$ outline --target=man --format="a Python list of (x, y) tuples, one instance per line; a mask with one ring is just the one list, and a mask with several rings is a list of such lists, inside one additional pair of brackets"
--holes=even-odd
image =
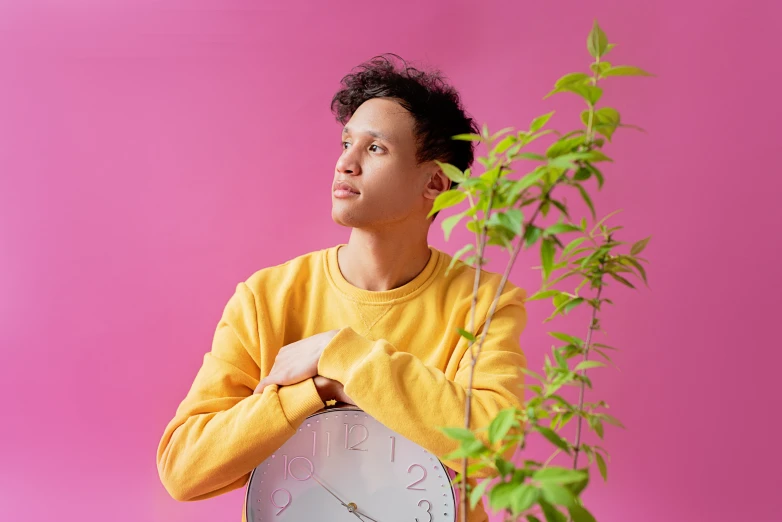
[[(332, 399), (356, 405), (385, 425), (441, 457), (459, 446), (440, 431), (439, 426), (463, 426), (471, 358), (465, 341), (457, 334), (457, 327), (468, 328), (475, 270), (460, 261), (445, 275), (452, 257), (428, 245), (427, 237), (433, 218), (426, 218), (436, 197), (452, 185), (434, 159), (465, 169), (473, 163), (473, 142), (450, 139), (455, 134), (477, 132), (475, 122), (462, 109), (458, 94), (437, 75), (405, 67), (399, 71), (382, 55), (342, 79), (343, 87), (332, 99), (332, 110), (344, 128), (332, 189), (332, 219), (352, 231), (348, 243), (300, 256), (281, 265), (262, 269), (238, 284), (216, 328), (212, 346), (190, 390), (166, 428), (156, 455), (161, 480), (174, 499), (199, 501), (245, 486), (252, 470), (290, 438), (304, 420)], [(524, 359), (518, 340), (526, 324), (525, 291), (508, 283), (504, 289), (476, 369), (473, 383), (472, 428), (485, 427), (501, 409), (521, 405)], [(480, 332), (501, 276), (483, 271), (476, 316), (476, 330)], [(468, 515), (471, 522), (488, 520), (481, 504)], [(461, 461), (443, 461), (459, 471)]]

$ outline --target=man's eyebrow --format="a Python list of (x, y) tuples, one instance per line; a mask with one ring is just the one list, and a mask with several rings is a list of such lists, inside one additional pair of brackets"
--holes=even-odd
[[(365, 133), (375, 137), (392, 143), (395, 141), (383, 133), (381, 133), (373, 130), (369, 130)], [(342, 129), (342, 134), (351, 133), (351, 129), (346, 126)]]

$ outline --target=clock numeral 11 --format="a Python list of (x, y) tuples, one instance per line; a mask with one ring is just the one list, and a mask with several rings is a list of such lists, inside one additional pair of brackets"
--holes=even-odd
[[(312, 441), (312, 457), (316, 456), (317, 446), (317, 432), (312, 431), (313, 440)], [(330, 456), (330, 432), (326, 431), (326, 457)]]

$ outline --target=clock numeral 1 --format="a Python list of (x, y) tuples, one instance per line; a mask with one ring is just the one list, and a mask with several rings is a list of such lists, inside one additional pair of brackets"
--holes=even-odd
[(390, 436), (391, 442), (391, 448), (390, 461), (393, 462), (395, 461), (395, 438), (394, 436)]
[(327, 449), (326, 453), (327, 457), (330, 456), (330, 432), (326, 432), (327, 442)]
[(312, 433), (313, 437), (312, 454), (313, 458), (316, 454), (316, 446), (317, 436), (317, 432), (313, 431)]

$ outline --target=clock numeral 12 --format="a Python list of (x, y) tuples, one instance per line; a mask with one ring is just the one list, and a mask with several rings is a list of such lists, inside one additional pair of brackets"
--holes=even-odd
[[(369, 436), (368, 428), (362, 424), (354, 424), (352, 427), (345, 423), (345, 449), (359, 451), (367, 451), (367, 449), (356, 448), (361, 444), (367, 440)], [(364, 430), (364, 438), (354, 444), (349, 445), (349, 441), (350, 435), (355, 428), (360, 428)]]

